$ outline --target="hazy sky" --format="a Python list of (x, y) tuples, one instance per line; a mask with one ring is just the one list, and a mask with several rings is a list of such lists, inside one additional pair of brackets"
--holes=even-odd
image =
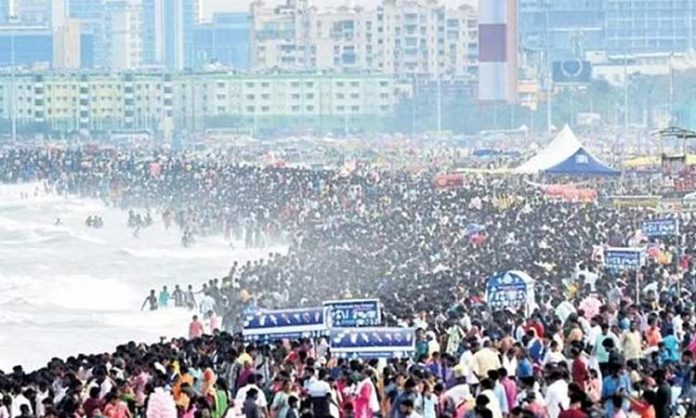
[[(202, 0), (203, 4), (203, 15), (204, 19), (209, 19), (211, 14), (217, 11), (247, 11), (252, 0)], [(350, 1), (357, 5), (363, 5), (369, 7), (378, 4), (382, 0), (310, 0), (310, 3), (317, 5), (322, 5), (335, 6), (345, 4)], [(444, 0), (445, 3), (450, 3), (454, 5), (463, 3), (464, 1), (477, 3), (477, 0)], [(264, 0), (267, 4), (278, 3), (284, 3), (286, 0)]]

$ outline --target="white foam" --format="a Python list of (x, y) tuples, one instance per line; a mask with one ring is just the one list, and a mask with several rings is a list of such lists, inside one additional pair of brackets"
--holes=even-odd
[[(153, 312), (139, 312), (148, 290), (168, 286), (192, 284), (196, 287), (213, 277), (220, 277), (226, 273), (233, 261), (244, 262), (266, 256), (270, 252), (286, 252), (283, 246), (250, 250), (233, 248), (221, 237), (200, 238), (190, 249), (180, 246), (180, 233), (174, 229), (166, 231), (156, 216), (155, 225), (142, 231), (140, 238), (133, 238), (131, 229), (126, 227), (127, 212), (104, 206), (102, 202), (42, 194), (33, 197), (35, 184), (0, 186), (0, 323), (0, 370), (20, 363), (29, 368), (39, 367), (52, 357), (109, 350), (129, 340), (155, 342), (162, 336), (180, 336), (185, 334), (191, 313), (175, 309)], [(104, 228), (97, 230), (84, 227), (85, 217), (95, 214), (104, 218)], [(58, 216), (63, 220), (63, 225), (53, 225)], [(29, 198), (21, 198), (19, 193), (30, 193)]]

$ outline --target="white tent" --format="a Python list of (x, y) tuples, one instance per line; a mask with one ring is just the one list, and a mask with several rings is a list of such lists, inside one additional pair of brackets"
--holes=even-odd
[(533, 174), (542, 172), (546, 172), (562, 174), (578, 174), (613, 175), (619, 173), (602, 162), (591, 154), (579, 141), (567, 124), (548, 145), (536, 155), (513, 171), (519, 174)]
[(567, 124), (556, 136), (549, 145), (529, 160), (514, 170), (516, 173), (527, 174), (532, 174), (544, 171), (557, 165), (572, 156), (576, 151), (583, 146)]

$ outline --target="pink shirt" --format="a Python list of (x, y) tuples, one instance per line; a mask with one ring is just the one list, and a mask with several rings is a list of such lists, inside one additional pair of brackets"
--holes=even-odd
[(516, 404), (517, 392), (517, 387), (515, 382), (508, 377), (500, 380), (500, 382), (504, 389), (509, 407), (510, 408)]
[(200, 321), (196, 320), (197, 321), (192, 321), (189, 328), (189, 339), (193, 339), (202, 337), (203, 333), (203, 325)]
[(210, 327), (211, 331), (220, 330), (221, 328), (220, 318), (216, 315), (212, 315), (210, 318)]

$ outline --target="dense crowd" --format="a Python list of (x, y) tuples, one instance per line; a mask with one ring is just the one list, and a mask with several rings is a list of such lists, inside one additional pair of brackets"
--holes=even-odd
[[(232, 266), (227, 276), (207, 282), (197, 302), (206, 301), (205, 311), (222, 314), (224, 331), (202, 336), (197, 318), (192, 325), (195, 338), (150, 345), (128, 343), (112, 354), (56, 359), (40, 370), (27, 374), (20, 368), (0, 377), (0, 418), (59, 416), (124, 418), (142, 414), (149, 417), (203, 417), (292, 418), (296, 416), (413, 418), (478, 417), (581, 417), (591, 415), (622, 418), (630, 411), (642, 417), (670, 417), (679, 399), (693, 400), (693, 357), (696, 351), (693, 329), (694, 242), (695, 223), (688, 214), (681, 214), (681, 236), (651, 243), (650, 260), (638, 271), (610, 272), (601, 265), (604, 246), (634, 246), (648, 240), (637, 231), (648, 212), (636, 209), (620, 212), (604, 204), (576, 204), (548, 199), (541, 192), (517, 179), (470, 178), (464, 187), (448, 189), (433, 187), (433, 172), (380, 171), (361, 166), (351, 173), (288, 168), (262, 168), (229, 162), (223, 155), (196, 156), (178, 153), (101, 150), (20, 149), (0, 153), (0, 180), (7, 182), (42, 180), (54, 192), (96, 198), (125, 209), (156, 210), (189, 236), (221, 233), (255, 247), (281, 241), (289, 246), (287, 255), (270, 254), (266, 259)], [(242, 344), (234, 326), (244, 308), (311, 306), (328, 299), (378, 297), (384, 305), (387, 324), (418, 327), (417, 356), (380, 362), (336, 359), (323, 340), (283, 341), (268, 345)], [(512, 269), (525, 271), (536, 280), (536, 300), (530, 315), (514, 309), (495, 311), (485, 308), (483, 290), (488, 276)], [(176, 287), (170, 294), (176, 304), (195, 304), (194, 290)]]

